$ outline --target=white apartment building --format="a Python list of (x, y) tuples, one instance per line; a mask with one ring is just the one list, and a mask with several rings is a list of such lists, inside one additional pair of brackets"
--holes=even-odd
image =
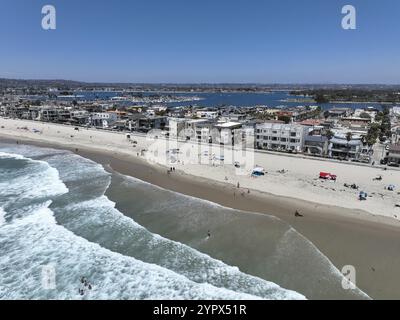
[(304, 140), (308, 130), (309, 129), (305, 126), (294, 124), (266, 123), (256, 124), (256, 148), (261, 149), (283, 151), (289, 151), (302, 152), (304, 144)]
[(215, 143), (219, 143), (225, 145), (234, 145), (240, 141), (241, 142), (243, 137), (241, 127), (242, 129), (242, 124), (237, 122), (225, 122), (223, 123), (219, 123), (214, 126), (214, 134), (212, 138), (213, 142)]
[(400, 116), (400, 107), (398, 106), (394, 107), (392, 109), (392, 114), (396, 116)]
[(177, 139), (179, 136), (179, 138), (183, 138), (184, 136), (185, 125), (188, 120), (183, 118), (170, 118), (168, 119), (169, 133), (169, 137), (172, 138)]
[(203, 119), (216, 119), (218, 116), (218, 112), (216, 111), (197, 111), (196, 114), (197, 117)]
[(92, 113), (89, 119), (89, 123), (94, 126), (100, 127), (107, 128), (111, 125), (118, 120), (118, 115), (115, 113), (102, 112), (102, 113)]
[(39, 116), (39, 120), (42, 121), (46, 121), (50, 122), (61, 121), (66, 120), (70, 118), (70, 111), (66, 110), (63, 108), (49, 106), (45, 106), (40, 109), (38, 114)]

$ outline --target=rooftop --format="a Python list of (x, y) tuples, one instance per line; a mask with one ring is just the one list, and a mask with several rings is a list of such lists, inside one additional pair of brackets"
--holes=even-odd
[(237, 127), (242, 125), (241, 123), (235, 122), (227, 122), (225, 123), (219, 123), (215, 125), (215, 127), (226, 128)]
[(394, 145), (390, 145), (389, 152), (394, 152), (399, 153), (400, 151), (400, 144), (392, 144)]

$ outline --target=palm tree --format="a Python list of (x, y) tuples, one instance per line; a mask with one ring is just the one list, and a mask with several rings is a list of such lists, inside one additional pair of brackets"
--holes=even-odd
[(329, 129), (326, 133), (326, 136), (329, 142), (334, 136), (334, 133), (330, 130)]
[[(347, 144), (348, 151), (350, 151), (349, 143), (352, 139), (352, 134), (351, 132), (347, 132), (346, 136)], [(346, 155), (349, 156), (349, 155), (350, 154)]]
[(351, 132), (347, 132), (346, 136), (347, 144), (347, 146), (352, 139), (352, 135), (353, 136)]
[(328, 130), (325, 135), (326, 135), (326, 136), (328, 140), (328, 156), (331, 157), (331, 153), (329, 148), (330, 148), (331, 141), (334, 136), (334, 135), (333, 131), (329, 130)]

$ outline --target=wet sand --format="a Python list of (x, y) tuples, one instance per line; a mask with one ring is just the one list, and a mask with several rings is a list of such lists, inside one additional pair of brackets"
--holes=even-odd
[[(59, 145), (34, 142), (30, 141), (35, 145), (72, 150), (82, 156), (103, 164), (105, 166), (109, 165), (112, 169), (123, 174), (132, 176), (167, 189), (214, 202), (227, 207), (248, 211), (271, 214), (287, 222), (317, 246), (320, 251), (329, 258), (340, 271), (344, 265), (351, 265), (355, 266), (357, 273), (356, 285), (374, 299), (400, 299), (400, 293), (400, 223), (392, 219), (371, 216), (367, 220), (364, 213), (361, 218), (359, 211), (330, 206), (322, 206), (314, 203), (252, 191), (249, 195), (246, 190), (239, 190), (233, 187), (200, 178), (194, 178), (177, 172), (168, 175), (164, 168), (152, 165), (138, 158), (116, 153), (108, 154), (99, 150), (84, 150)], [(299, 211), (305, 216), (300, 218), (294, 216), (295, 209)]]

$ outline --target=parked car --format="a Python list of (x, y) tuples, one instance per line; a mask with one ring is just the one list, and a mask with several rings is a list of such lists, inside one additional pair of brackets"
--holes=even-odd
[(388, 166), (393, 167), (400, 167), (400, 164), (396, 162), (390, 162), (389, 161)]

